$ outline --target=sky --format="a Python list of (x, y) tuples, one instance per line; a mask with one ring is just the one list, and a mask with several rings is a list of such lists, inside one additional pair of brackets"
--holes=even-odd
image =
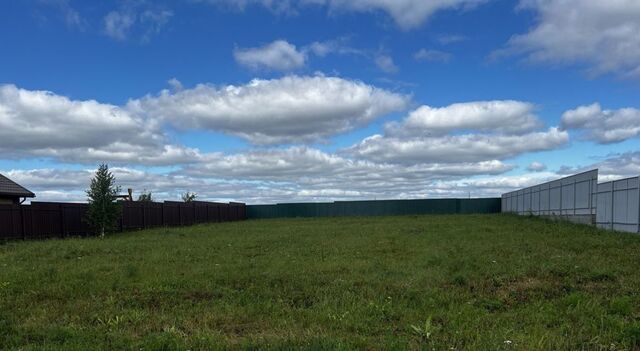
[(259, 203), (418, 198), (487, 197), (597, 167), (602, 181), (640, 175), (640, 1), (632, 0), (129, 0), (93, 2), (74, 0), (6, 0), (0, 4), (0, 172), (36, 193), (36, 201), (85, 201), (90, 178), (99, 164), (107, 162), (121, 187), (152, 193), (155, 200), (178, 200), (184, 191), (196, 192), (201, 200)]

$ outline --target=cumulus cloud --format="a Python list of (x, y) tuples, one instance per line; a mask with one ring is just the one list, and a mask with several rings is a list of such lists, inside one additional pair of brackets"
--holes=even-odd
[(546, 170), (547, 168), (548, 167), (544, 164), (540, 162), (534, 161), (528, 165), (527, 170), (531, 172), (541, 172)]
[[(119, 167), (111, 167), (110, 169), (116, 178), (116, 184), (125, 189), (130, 188), (134, 189), (134, 197), (144, 191), (149, 191), (153, 193), (153, 198), (157, 201), (169, 200), (174, 201), (180, 201), (180, 195), (187, 191), (197, 192), (199, 199), (213, 201), (246, 201), (250, 203), (259, 203), (276, 199), (283, 199), (295, 192), (291, 190), (265, 189), (255, 184), (233, 181), (226, 181), (210, 179), (194, 178), (180, 175), (152, 173), (135, 169)], [(34, 201), (49, 201), (86, 202), (86, 190), (89, 186), (90, 180), (96, 171), (92, 169), (78, 170), (59, 168), (54, 169), (10, 170), (2, 173), (37, 193)]]
[[(206, 153), (168, 142), (165, 133), (165, 122), (180, 127), (220, 131), (243, 137), (257, 144), (302, 142), (321, 139), (363, 125), (387, 113), (404, 109), (410, 98), (370, 86), (361, 82), (325, 76), (307, 77), (290, 76), (279, 79), (253, 81), (245, 85), (216, 87), (205, 85), (185, 89), (177, 80), (171, 80), (173, 90), (131, 101), (125, 106), (110, 105), (91, 100), (85, 101), (74, 100), (45, 91), (29, 91), (10, 85), (0, 87), (0, 158), (48, 157), (64, 163), (93, 164), (107, 162), (121, 166), (112, 168), (122, 188), (152, 191), (157, 199), (178, 199), (181, 192), (195, 190), (203, 199), (224, 201), (235, 200), (253, 203), (465, 196), (496, 196), (509, 184), (478, 181), (477, 176), (497, 176), (514, 169), (514, 165), (503, 160), (527, 152), (551, 149), (567, 142), (566, 132), (551, 128), (546, 131), (536, 131), (539, 123), (532, 111), (533, 107), (527, 103), (493, 102), (417, 110), (393, 128), (387, 125), (388, 134), (370, 137), (345, 152), (331, 153), (304, 146), (253, 149), (231, 154), (219, 152)], [(65, 170), (63, 165), (59, 169), (9, 170), (8, 176), (35, 191), (39, 200), (82, 201), (93, 169)], [(173, 170), (158, 173), (123, 167), (127, 165), (146, 166), (171, 165)], [(414, 134), (396, 128), (414, 129)], [(464, 134), (462, 130), (476, 132)]]
[(176, 78), (175, 77), (170, 79), (167, 82), (173, 91), (180, 91), (184, 89), (184, 87), (182, 83)]
[(584, 64), (593, 74), (614, 73), (628, 77), (640, 77), (640, 15), (640, 2), (633, 0), (602, 1), (598, 0), (522, 0), (519, 8), (536, 11), (538, 23), (527, 33), (511, 37), (506, 49), (506, 53), (519, 53), (527, 55), (528, 59), (534, 62), (566, 64)]
[(347, 37), (323, 41), (317, 41), (299, 48), (285, 40), (277, 40), (259, 47), (243, 48), (236, 48), (234, 51), (234, 57), (237, 63), (251, 69), (263, 69), (281, 71), (293, 71), (302, 68), (308, 63), (310, 56), (325, 57), (330, 54), (368, 56), (364, 51), (349, 46)]
[(422, 49), (414, 54), (414, 59), (418, 61), (433, 62), (441, 62), (446, 63), (450, 61), (452, 57), (452, 54), (445, 52), (437, 50)]
[(616, 110), (603, 110), (598, 102), (587, 106), (581, 106), (575, 109), (567, 111), (562, 115), (561, 126), (565, 129), (576, 129), (584, 132), (584, 138), (603, 144), (615, 143), (640, 136), (640, 109), (630, 108), (624, 108)]
[(533, 112), (534, 106), (526, 102), (507, 101), (484, 101), (455, 104), (440, 108), (423, 106), (412, 112), (401, 122), (390, 122), (385, 125), (385, 135), (379, 134), (367, 138), (343, 151), (353, 156), (377, 162), (408, 164), (440, 162), (476, 162), (496, 159), (501, 161), (524, 153), (551, 150), (561, 147), (568, 142), (568, 133), (554, 127), (544, 131), (536, 131), (542, 124)]
[(550, 128), (546, 131), (529, 133), (521, 135), (495, 135), (473, 134), (451, 135), (432, 137), (401, 138), (379, 135), (372, 136), (346, 150), (350, 154), (360, 158), (381, 162), (390, 162), (402, 164), (409, 164), (425, 162), (476, 162), (480, 160), (495, 159), (506, 159), (525, 153), (557, 149), (568, 142), (568, 134), (556, 128)]
[(277, 40), (269, 44), (260, 47), (250, 48), (236, 48), (234, 51), (235, 60), (242, 65), (254, 69), (259, 69), (263, 68), (282, 71), (289, 71), (301, 68), (305, 65), (308, 56), (303, 52), (298, 50), (296, 46), (284, 40)]
[[(499, 161), (415, 165), (407, 167), (353, 160), (307, 147), (292, 147), (284, 149), (255, 150), (227, 155), (218, 153), (207, 155), (207, 159), (178, 171), (158, 174), (129, 168), (115, 167), (111, 169), (117, 179), (117, 184), (125, 188), (133, 188), (136, 194), (143, 190), (151, 191), (158, 200), (178, 199), (181, 191), (196, 191), (202, 199), (215, 200), (237, 200), (252, 203), (263, 203), (293, 201), (319, 201), (357, 199), (408, 198), (442, 196), (448, 195), (445, 191), (437, 190), (434, 185), (446, 179), (451, 182), (478, 175), (498, 175), (513, 169), (513, 165), (505, 164)], [(88, 187), (89, 180), (94, 170), (36, 169), (32, 170), (13, 170), (3, 173), (36, 192), (38, 201), (47, 200), (85, 200), (82, 191)]]
[(46, 91), (32, 91), (19, 88), (13, 85), (1, 85), (0, 91), (0, 152), (6, 158), (19, 158), (29, 156), (50, 157), (69, 162), (86, 162), (93, 163), (97, 160), (119, 162), (138, 162), (146, 164), (166, 164), (188, 162), (197, 159), (198, 151), (179, 146), (167, 144), (158, 124), (153, 121), (142, 118), (118, 106), (100, 103), (94, 100), (78, 101)]
[(453, 104), (445, 107), (422, 106), (410, 113), (408, 117), (400, 123), (391, 123), (386, 125), (387, 133), (399, 135), (416, 135), (423, 136), (444, 134), (456, 130), (471, 130), (521, 134), (535, 129), (541, 126), (541, 122), (534, 113), (535, 106), (529, 103), (510, 100), (497, 100), (493, 101), (479, 101)]
[(470, 194), (475, 197), (498, 197), (505, 193), (554, 180), (560, 177), (558, 174), (550, 172), (540, 172), (518, 175), (508, 175), (476, 178), (469, 178), (457, 180), (447, 180), (435, 182), (432, 186), (435, 191), (447, 197), (466, 197)]
[(204, 162), (188, 166), (183, 173), (193, 177), (204, 178), (214, 177), (218, 179), (239, 180), (262, 183), (265, 189), (291, 189), (295, 191), (289, 197), (280, 201), (318, 201), (352, 199), (410, 198), (446, 195), (433, 191), (433, 183), (445, 179), (454, 180), (477, 175), (497, 175), (512, 170), (514, 166), (496, 160), (477, 162), (443, 163), (428, 163), (398, 167), (397, 165), (349, 159), (341, 156), (306, 147), (291, 147), (286, 149), (255, 150), (231, 155), (219, 155)]
[[(238, 154), (226, 155), (217, 154), (211, 155), (206, 161), (186, 167), (185, 173), (193, 176), (216, 177), (234, 179), (278, 181), (286, 182), (293, 180), (307, 184), (317, 184), (323, 181), (343, 183), (348, 187), (354, 186), (354, 182), (364, 182), (376, 180), (401, 179), (435, 179), (452, 176), (465, 176), (483, 174), (499, 174), (510, 170), (514, 167), (495, 160), (479, 162), (439, 163), (428, 163), (416, 164), (411, 167), (399, 168), (395, 165), (350, 159), (337, 155), (306, 147), (292, 147), (284, 149), (277, 149), (255, 150)], [(343, 176), (349, 179), (340, 179)]]
[(601, 161), (589, 166), (591, 169), (595, 168), (599, 168), (599, 176), (602, 175), (601, 180), (609, 180), (630, 177), (635, 177), (640, 175), (640, 152), (636, 151), (621, 153), (623, 154), (612, 155)]
[(254, 80), (245, 85), (217, 87), (206, 85), (199, 85), (194, 88), (172, 93), (165, 90), (158, 95), (130, 101), (128, 109), (144, 115), (161, 118), (180, 128), (214, 130), (238, 136), (256, 144), (272, 144), (293, 143), (323, 140), (329, 136), (353, 130), (391, 112), (403, 110), (408, 105), (408, 97), (377, 88), (360, 82), (335, 77), (313, 76), (289, 76), (278, 79), (266, 80)]
[(636, 151), (630, 151), (624, 153), (608, 155), (601, 160), (585, 166), (565, 166), (561, 167), (558, 173), (565, 175), (579, 173), (597, 168), (599, 171), (599, 182), (621, 179), (621, 178), (636, 177), (640, 174), (640, 152)]

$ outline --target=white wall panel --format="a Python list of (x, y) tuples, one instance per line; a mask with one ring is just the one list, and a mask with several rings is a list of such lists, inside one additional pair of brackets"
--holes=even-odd
[(636, 177), (598, 184), (597, 191), (597, 211), (596, 222), (599, 227), (609, 229), (638, 233), (640, 230), (640, 178)]
[(507, 212), (515, 212), (521, 214), (552, 215), (577, 216), (587, 217), (596, 214), (596, 197), (593, 191), (597, 190), (597, 182), (598, 170), (591, 171), (582, 173), (512, 192), (504, 194), (502, 198), (506, 199), (507, 205), (504, 207)]

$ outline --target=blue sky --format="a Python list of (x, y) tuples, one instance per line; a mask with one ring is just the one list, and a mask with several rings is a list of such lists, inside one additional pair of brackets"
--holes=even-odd
[(182, 191), (197, 191), (203, 199), (261, 202), (465, 196), (499, 196), (502, 192), (590, 167), (599, 167), (605, 179), (640, 174), (640, 105), (640, 4), (633, 0), (605, 3), (595, 0), (356, 0), (250, 0), (118, 1), (28, 0), (3, 2), (0, 6), (0, 167), (0, 171), (36, 192), (39, 200), (81, 201), (92, 170), (101, 162), (109, 163), (123, 187), (152, 191), (158, 199), (176, 199)]

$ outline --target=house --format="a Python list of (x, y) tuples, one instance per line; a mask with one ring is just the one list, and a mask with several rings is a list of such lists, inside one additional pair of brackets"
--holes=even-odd
[(35, 194), (1, 174), (0, 175), (0, 204), (19, 204), (27, 198), (31, 198), (35, 197)]

